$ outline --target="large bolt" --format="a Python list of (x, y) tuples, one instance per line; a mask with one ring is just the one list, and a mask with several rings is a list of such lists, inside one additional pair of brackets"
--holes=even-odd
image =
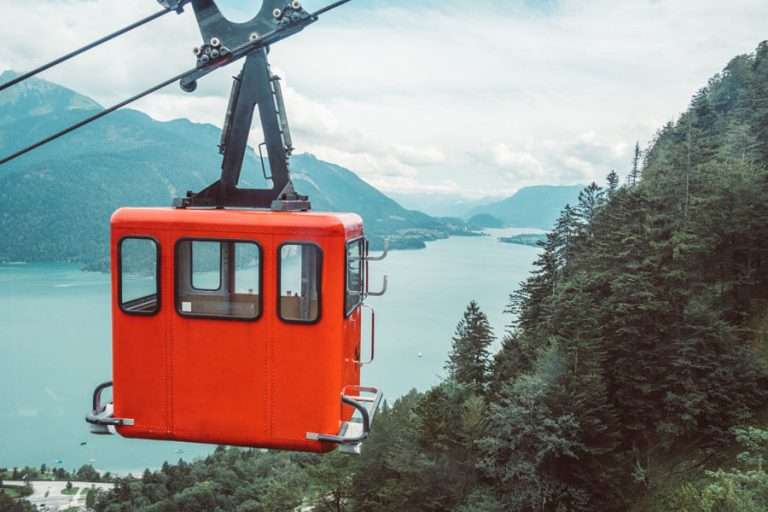
[(273, 10), (273, 13), (272, 13), (275, 18), (280, 18), (282, 14), (282, 10), (278, 8), (277, 8)]
[(214, 37), (210, 39), (210, 45), (214, 48), (218, 48), (221, 44), (220, 38)]
[(197, 81), (186, 82), (186, 83), (182, 81), (180, 85), (181, 85), (182, 90), (189, 93), (195, 91), (197, 87)]
[(302, 7), (300, 0), (293, 0), (291, 3), (291, 8), (295, 10), (297, 10), (301, 9), (301, 5)]
[(219, 50), (213, 49), (215, 50), (212, 50), (210, 55), (212, 59), (214, 59), (218, 58), (220, 54)]

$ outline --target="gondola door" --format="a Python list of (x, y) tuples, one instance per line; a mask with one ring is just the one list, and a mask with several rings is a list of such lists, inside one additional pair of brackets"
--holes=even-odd
[(307, 432), (336, 432), (339, 426), (340, 376), (336, 373), (341, 361), (341, 345), (339, 341), (340, 314), (328, 290), (329, 285), (342, 276), (334, 274), (328, 262), (333, 256), (334, 245), (326, 236), (298, 237), (289, 235), (281, 239), (276, 235), (276, 317), (271, 358), (274, 365), (272, 399), (274, 405), (272, 423), (273, 436), (280, 442), (299, 450), (331, 450), (332, 446), (321, 447), (316, 441), (307, 441)]
[(269, 407), (270, 373), (269, 351), (271, 315), (265, 314), (264, 271), (265, 256), (271, 247), (271, 237), (248, 234), (235, 237), (228, 233), (227, 237), (194, 236), (177, 239), (175, 243), (175, 309), (172, 343), (172, 429), (178, 439), (237, 445), (263, 445), (269, 438)]
[(167, 438), (170, 428), (170, 401), (167, 378), (168, 355), (164, 341), (168, 332), (166, 318), (162, 313), (167, 297), (164, 293), (166, 277), (164, 272), (167, 242), (163, 232), (146, 229), (113, 229), (111, 248), (113, 299), (113, 358), (121, 363), (114, 366), (114, 414), (118, 417), (135, 419), (137, 426), (127, 425), (117, 427), (121, 434), (130, 437)]

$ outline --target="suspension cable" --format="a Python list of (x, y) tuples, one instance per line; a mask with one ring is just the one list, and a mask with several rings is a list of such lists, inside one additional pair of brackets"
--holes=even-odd
[(176, 8), (166, 8), (105, 36), (97, 40), (34, 69), (0, 85), (0, 92), (8, 88), (32, 77), (48, 69), (64, 62), (111, 40), (163, 16), (171, 12), (181, 13), (184, 5), (188, 0), (180, 2)]
[(349, 2), (351, 0), (338, 0), (318, 10), (312, 14), (312, 17), (318, 17), (323, 14), (331, 10), (336, 8)]
[[(1, 166), (27, 153), (51, 142), (69, 133), (95, 121), (119, 109), (167, 86), (179, 80), (184, 89), (184, 79), (191, 77), (195, 80), (201, 76), (217, 68), (230, 63), (261, 47), (268, 46), (276, 35), (280, 34), (286, 28), (277, 28), (254, 40), (249, 41), (233, 49), (224, 57), (217, 62), (213, 62), (207, 66), (199, 67), (186, 71), (82, 120), (8, 156), (0, 159)], [(169, 7), (73, 52), (12, 80), (0, 86), (0, 91), (33, 76), (38, 73), (91, 49), (103, 43), (173, 11), (182, 12), (183, 6), (191, 0), (176, 0), (176, 3)], [(309, 16), (310, 23), (317, 20), (320, 15), (350, 1), (351, 0), (338, 0)]]
[(194, 73), (198, 69), (192, 69), (178, 75), (152, 87), (125, 100), (95, 114), (84, 119), (79, 122), (64, 129), (8, 156), (0, 159), (0, 166), (12, 160), (29, 152), (53, 141), (58, 138), (101, 118), (129, 104), (188, 76)]

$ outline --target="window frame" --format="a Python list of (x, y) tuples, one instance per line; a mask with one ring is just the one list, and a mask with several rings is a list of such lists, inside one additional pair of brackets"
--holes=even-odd
[[(151, 236), (143, 235), (137, 236), (127, 235), (122, 237), (118, 240), (117, 247), (117, 255), (118, 259), (117, 264), (117, 288), (116, 301), (121, 312), (128, 315), (149, 317), (157, 315), (160, 311), (162, 306), (161, 257), (161, 253), (162, 249), (159, 240)], [(155, 263), (156, 265), (155, 280), (155, 285), (157, 300), (156, 306), (154, 310), (150, 312), (131, 311), (124, 308), (123, 295), (123, 243), (127, 240), (146, 240), (154, 243), (156, 255)]]
[[(264, 299), (263, 295), (264, 281), (264, 251), (261, 243), (255, 240), (220, 238), (183, 237), (176, 240), (174, 244), (174, 270), (173, 274), (174, 308), (178, 316), (184, 319), (199, 320), (219, 320), (254, 323), (260, 320), (264, 312)], [(181, 311), (179, 297), (179, 281), (178, 277), (179, 245), (185, 242), (196, 242), (210, 242), (250, 244), (257, 246), (259, 257), (259, 265), (258, 274), (259, 278), (258, 301), (258, 314), (253, 318), (247, 318), (207, 314), (192, 314)], [(214, 295), (221, 290), (223, 283), (223, 276), (221, 276), (219, 290), (199, 290), (192, 286), (192, 264), (190, 260), (190, 289), (201, 295)], [(223, 247), (220, 245), (220, 254), (223, 259)]]
[[(363, 305), (364, 301), (365, 289), (367, 277), (366, 276), (365, 260), (366, 246), (366, 239), (364, 236), (362, 236), (345, 241), (344, 272), (344, 280), (343, 299), (345, 319), (351, 317), (354, 312)], [(360, 276), (361, 284), (360, 297), (357, 303), (351, 308), (347, 310), (348, 272), (348, 268), (349, 262), (348, 258), (349, 254), (349, 245), (359, 243), (362, 245), (361, 250), (361, 259), (360, 263), (361, 267)]]
[[(276, 302), (277, 315), (280, 321), (290, 324), (309, 325), (314, 325), (321, 321), (323, 314), (323, 291), (322, 284), (324, 261), (324, 253), (322, 248), (318, 243), (309, 241), (285, 241), (277, 246), (277, 271)], [(282, 289), (282, 249), (286, 246), (310, 246), (318, 249), (318, 257), (319, 267), (317, 275), (317, 290), (318, 298), (317, 315), (315, 319), (311, 320), (305, 320), (287, 319), (283, 317), (281, 305)]]

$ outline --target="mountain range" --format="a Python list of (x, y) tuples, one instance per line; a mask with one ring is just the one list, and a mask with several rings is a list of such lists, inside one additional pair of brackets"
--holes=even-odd
[[(173, 198), (201, 189), (218, 178), (221, 157), (215, 149), (221, 130), (211, 125), (194, 123), (184, 119), (160, 122), (139, 111), (124, 109), (4, 165), (0, 170), (0, 234), (5, 242), (0, 247), (0, 261), (73, 261), (99, 266), (106, 262), (109, 217), (120, 206), (147, 206), (170, 205)], [(374, 246), (381, 245), (382, 238), (390, 239), (394, 248), (420, 248), (427, 241), (454, 235), (473, 234), (460, 222), (439, 220), (423, 213), (407, 209), (366, 183), (350, 170), (303, 153), (292, 158), (293, 177), (298, 191), (310, 195), (315, 210), (358, 212), (362, 216)], [(72, 90), (38, 79), (31, 79), (0, 94), (0, 154), (7, 155), (101, 109), (98, 103)], [(249, 149), (244, 167), (241, 186), (264, 186), (258, 157)], [(1, 84), (17, 75), (6, 71), (0, 77)]]
[(495, 227), (502, 225), (507, 227), (551, 229), (562, 208), (567, 204), (574, 205), (584, 185), (574, 185), (572, 186), (537, 186), (523, 187), (510, 197), (493, 197), (469, 198), (456, 193), (395, 193), (392, 197), (405, 207), (416, 209), (438, 217), (456, 217), (466, 220), (470, 226)]
[(507, 227), (524, 227), (551, 230), (563, 207), (567, 204), (573, 205), (577, 202), (579, 194), (583, 189), (584, 185), (574, 185), (572, 186), (534, 186), (522, 188), (512, 196), (502, 200), (492, 201), (475, 206), (465, 216), (471, 220), (478, 217), (489, 215), (498, 219)]
[[(218, 127), (182, 119), (162, 122), (136, 110), (123, 109), (0, 167), (0, 235), (5, 242), (0, 246), (0, 261), (72, 261), (103, 269), (107, 258), (108, 225), (111, 214), (121, 206), (169, 206), (174, 198), (205, 187), (219, 178), (221, 158), (215, 149), (221, 136)], [(476, 235), (472, 228), (499, 225), (550, 229), (561, 207), (575, 200), (581, 187), (529, 187), (502, 201), (471, 200), (448, 196), (440, 199), (410, 201), (413, 206), (455, 205), (453, 209), (435, 207), (436, 217), (405, 207), (359, 178), (354, 172), (306, 153), (292, 157), (293, 178), (298, 191), (310, 196), (314, 210), (359, 212), (375, 249), (386, 237), (394, 248), (421, 248), (428, 241), (455, 235)], [(68, 88), (35, 77), (0, 93), (0, 156), (9, 154), (103, 109), (96, 101)], [(241, 185), (247, 187), (265, 187), (258, 156), (249, 148), (244, 164)], [(8, 70), (0, 76), (0, 84), (18, 76)], [(470, 218), (478, 216), (493, 223), (473, 223)], [(440, 215), (450, 211), (451, 217)]]

